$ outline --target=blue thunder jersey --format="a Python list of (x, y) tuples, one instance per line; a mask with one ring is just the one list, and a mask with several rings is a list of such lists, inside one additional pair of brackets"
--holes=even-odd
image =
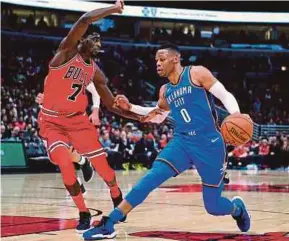
[(218, 133), (217, 118), (217, 114), (215, 108), (214, 100), (212, 95), (202, 87), (195, 85), (192, 81), (190, 76), (190, 72), (191, 66), (185, 66), (178, 82), (176, 85), (170, 83), (166, 84), (165, 92), (164, 95), (169, 105), (171, 111), (170, 115), (173, 120), (175, 128), (175, 134), (183, 134), (193, 136), (213, 136)]

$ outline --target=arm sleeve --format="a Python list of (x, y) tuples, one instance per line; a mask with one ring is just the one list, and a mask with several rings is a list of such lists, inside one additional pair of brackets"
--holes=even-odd
[[(145, 107), (137, 105), (133, 105), (132, 103), (131, 107), (131, 111), (137, 114), (142, 115), (146, 115), (153, 110), (157, 108), (158, 108), (158, 106), (152, 107)], [(150, 122), (155, 123), (161, 123), (166, 119), (170, 112), (169, 111), (165, 111), (160, 115), (158, 115), (151, 119)]]
[(210, 94), (211, 93), (222, 102), (224, 106), (230, 114), (232, 114), (236, 112), (240, 112), (240, 109), (236, 99), (231, 93), (227, 91), (222, 83), (218, 81), (216, 81), (209, 90)]
[(96, 89), (92, 81), (87, 87), (86, 89), (92, 94), (93, 107), (99, 108), (100, 104), (100, 97), (96, 90)]

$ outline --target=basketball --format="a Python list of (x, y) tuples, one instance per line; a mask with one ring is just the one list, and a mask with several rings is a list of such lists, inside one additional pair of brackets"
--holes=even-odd
[(253, 121), (243, 114), (234, 114), (236, 115), (231, 115), (226, 118), (223, 122), (221, 126), (221, 132), (223, 136), (226, 143), (235, 146), (237, 146), (245, 144), (252, 139), (253, 131)]

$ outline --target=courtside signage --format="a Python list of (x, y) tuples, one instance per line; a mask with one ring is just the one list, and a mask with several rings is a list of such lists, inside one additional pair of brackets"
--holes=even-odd
[[(126, 5), (122, 16), (132, 17), (164, 19), (202, 21), (227, 22), (236, 22), (243, 23), (247, 22), (256, 23), (289, 23), (289, 13), (253, 12), (233, 12), (219, 11), (197, 10), (166, 8), (147, 7)], [(95, 9), (110, 6), (110, 4), (86, 1), (88, 0), (24, 0), (0, 0), (3, 2), (20, 5), (27, 6), (47, 8), (63, 10), (86, 12)]]

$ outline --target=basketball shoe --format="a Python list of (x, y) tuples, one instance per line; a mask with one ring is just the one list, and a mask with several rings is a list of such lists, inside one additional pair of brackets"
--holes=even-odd
[(94, 176), (94, 170), (90, 162), (86, 157), (85, 160), (85, 161), (83, 165), (81, 165), (81, 169), (83, 174), (83, 179), (84, 177), (85, 182), (90, 182)]
[(91, 223), (92, 221), (90, 212), (81, 212), (79, 213), (80, 219), (79, 217), (79, 222), (76, 228), (76, 232), (81, 234), (90, 229), (91, 227)]
[(241, 232), (247, 232), (250, 228), (250, 220), (251, 218), (247, 210), (244, 202), (242, 198), (238, 196), (237, 196), (232, 199), (232, 202), (241, 209), (241, 212), (239, 216), (232, 216), (236, 221), (239, 228)]
[(94, 240), (113, 239), (115, 236), (116, 238), (116, 232), (114, 228), (114, 224), (112, 220), (109, 219), (109, 217), (103, 216), (99, 224), (93, 228), (83, 233), (83, 239), (86, 240)]

